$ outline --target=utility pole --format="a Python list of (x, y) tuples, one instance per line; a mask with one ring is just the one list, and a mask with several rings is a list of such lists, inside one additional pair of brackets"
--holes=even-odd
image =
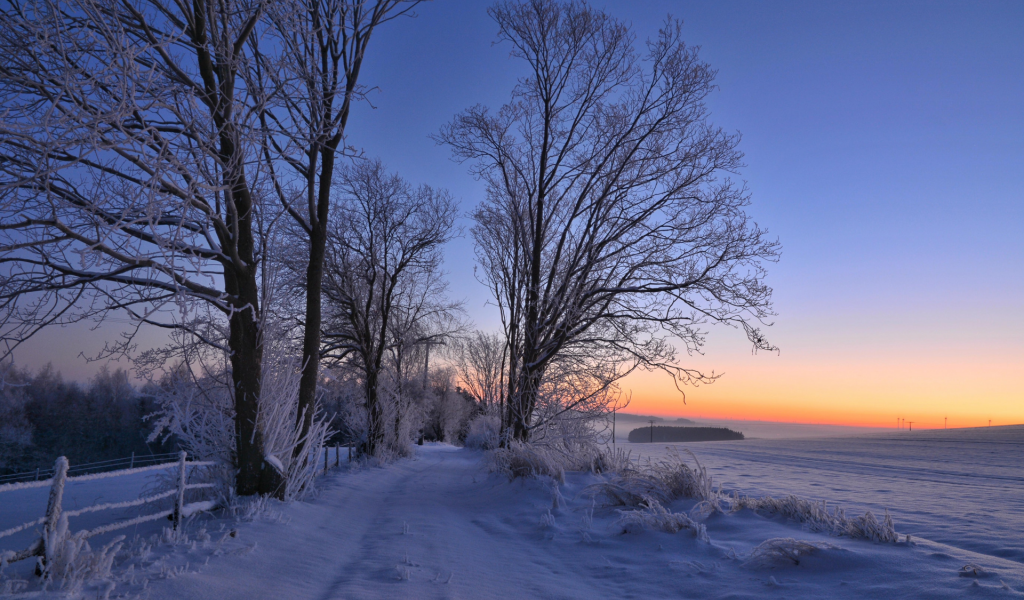
[(616, 408), (613, 408), (613, 426), (612, 437), (613, 451), (616, 443), (615, 435), (616, 437)]
[(650, 431), (650, 442), (653, 443), (653, 429), (655, 421), (653, 419), (649, 421), (649, 422), (651, 426)]
[(425, 397), (428, 387), (429, 359), (430, 349), (431, 345), (440, 345), (445, 343), (442, 341), (436, 341), (429, 340), (422, 342), (425, 346), (425, 359), (422, 388)]
[(948, 417), (944, 417), (944, 429), (948, 429)]
[(910, 426), (909, 427), (908, 431), (912, 431), (912, 421), (910, 421), (906, 423)]

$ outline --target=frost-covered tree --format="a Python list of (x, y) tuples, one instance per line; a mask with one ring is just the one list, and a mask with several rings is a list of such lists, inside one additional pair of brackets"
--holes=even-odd
[(258, 416), (262, 397), (266, 279), (270, 239), (284, 214), (291, 215), (307, 236), (307, 319), (297, 415), (300, 439), (310, 439), (319, 360), (320, 275), (334, 165), (344, 152), (344, 132), (352, 104), (364, 95), (357, 81), (372, 31), (382, 23), (408, 10), (416, 1), (311, 0), (190, 2), (70, 0), (32, 0), (5, 4), (0, 13), (0, 94), (4, 108), (0, 118), (0, 337), (8, 351), (42, 327), (126, 312), (134, 325), (108, 352), (131, 352), (137, 328), (147, 325), (183, 332), (229, 357), (234, 424), (232, 458), (237, 465), (237, 492), (242, 495), (281, 489), (263, 462), (267, 455)]
[(456, 206), (449, 193), (424, 186), (414, 187), (398, 176), (387, 172), (379, 161), (361, 161), (343, 173), (337, 210), (332, 218), (326, 251), (323, 291), (328, 315), (324, 322), (322, 353), (335, 363), (343, 363), (357, 372), (364, 388), (367, 418), (366, 453), (377, 456), (384, 448), (385, 428), (401, 415), (388, 419), (380, 392), (386, 377), (392, 377), (391, 393), (402, 394), (395, 386), (403, 385), (402, 369), (388, 373), (410, 348), (448, 336), (455, 325), (452, 317), (459, 307), (446, 299), (446, 286), (441, 269), (442, 246), (453, 237)]
[(674, 339), (688, 352), (699, 351), (704, 341), (703, 324), (715, 322), (743, 328), (756, 349), (771, 349), (756, 325), (772, 314), (764, 264), (777, 258), (778, 245), (744, 213), (750, 199), (745, 187), (728, 178), (742, 166), (738, 135), (725, 132), (710, 122), (705, 100), (714, 88), (715, 73), (681, 37), (681, 23), (671, 19), (640, 51), (628, 26), (580, 1), (531, 0), (524, 2), (500, 2), (489, 10), (514, 58), (523, 61), (527, 74), (515, 85), (510, 102), (494, 112), (478, 105), (458, 115), (437, 136), (486, 183), (486, 197), (475, 210), (473, 233), (483, 276), (500, 310), (508, 347), (506, 408), (502, 425), (504, 439), (526, 441), (538, 424), (538, 406), (546, 393), (570, 394), (557, 399), (563, 413), (608, 394), (619, 379), (636, 368), (659, 369), (671, 374), (677, 384), (708, 382), (715, 377), (679, 364)]
[[(126, 312), (137, 326), (148, 325), (202, 335), (193, 325), (195, 310), (213, 310), (227, 325), (222, 339), (205, 339), (231, 356), (238, 494), (254, 494), (261, 488), (263, 436), (256, 426), (261, 376), (259, 269), (261, 258), (259, 168), (252, 163), (260, 156), (252, 100), (239, 73), (249, 65), (255, 32), (268, 3), (253, 0), (196, 1), (189, 3), (31, 0), (6, 4), (0, 12), (0, 94), (4, 108), (0, 122), (0, 298), (3, 342), (10, 348), (45, 326)], [(127, 351), (133, 342), (131, 331), (117, 349)]]
[(264, 156), (274, 196), (305, 239), (300, 258), (296, 255), (293, 267), (302, 270), (301, 289), (297, 291), (302, 316), (295, 324), (301, 332), (302, 372), (298, 396), (300, 437), (304, 436), (313, 424), (314, 404), (319, 380), (322, 314), (322, 287), (325, 252), (329, 233), (332, 192), (339, 163), (346, 156), (345, 131), (353, 105), (364, 98), (366, 88), (358, 82), (371, 36), (380, 25), (408, 13), (420, 0), (281, 0), (267, 4), (268, 23), (263, 51), (256, 53), (255, 68), (248, 72), (251, 87), (259, 92), (261, 132), (264, 136)]

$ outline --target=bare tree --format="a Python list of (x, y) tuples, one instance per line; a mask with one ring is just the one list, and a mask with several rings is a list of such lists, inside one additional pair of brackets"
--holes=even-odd
[[(238, 494), (254, 494), (260, 488), (263, 443), (256, 423), (261, 373), (260, 311), (258, 277), (260, 257), (258, 173), (250, 165), (259, 154), (253, 146), (251, 111), (242, 108), (250, 101), (238, 75), (250, 59), (247, 51), (266, 4), (253, 0), (227, 0), (215, 3), (111, 2), (38, 0), (8, 4), (0, 13), (0, 93), (4, 107), (0, 135), (0, 299), (3, 309), (3, 338), (9, 350), (42, 327), (126, 311), (137, 326), (146, 324), (203, 335), (191, 326), (190, 312), (198, 303), (212, 308), (228, 321), (226, 340), (205, 339), (230, 354), (233, 380)], [(119, 349), (131, 348), (130, 333)]]
[(324, 324), (324, 354), (334, 361), (345, 361), (359, 372), (365, 389), (368, 427), (366, 452), (375, 456), (381, 452), (386, 424), (379, 389), (388, 357), (404, 357), (406, 347), (424, 343), (445, 334), (444, 327), (430, 327), (431, 321), (440, 324), (451, 323), (451, 314), (458, 306), (445, 300), (445, 284), (440, 270), (442, 246), (453, 237), (456, 206), (448, 193), (424, 186), (414, 188), (396, 175), (388, 174), (380, 162), (362, 162), (346, 170), (342, 186), (343, 198), (331, 223), (327, 247), (324, 294), (329, 307), (329, 315)]
[(368, 44), (377, 26), (409, 12), (419, 0), (289, 0), (269, 4), (271, 54), (259, 54), (250, 75), (252, 88), (259, 88), (262, 98), (260, 118), (266, 141), (264, 151), (277, 199), (306, 237), (303, 284), (304, 311), (298, 325), (302, 332), (302, 373), (299, 390), (299, 437), (306, 435), (312, 423), (320, 363), (323, 269), (328, 232), (331, 197), (337, 162), (345, 154), (345, 131), (353, 104), (364, 98), (366, 90), (358, 82)]
[(454, 349), (454, 364), (458, 380), (462, 388), (485, 407), (490, 410), (497, 410), (503, 404), (504, 396), (505, 365), (507, 350), (504, 337), (500, 334), (475, 331), (468, 336), (459, 340)]
[(677, 385), (712, 381), (716, 376), (679, 366), (671, 337), (680, 340), (687, 352), (701, 351), (704, 323), (715, 322), (743, 327), (756, 350), (772, 348), (754, 324), (771, 316), (770, 289), (763, 283), (765, 262), (777, 259), (778, 245), (744, 214), (750, 195), (726, 176), (742, 167), (738, 138), (710, 124), (705, 99), (712, 91), (715, 72), (681, 38), (681, 23), (670, 19), (640, 57), (627, 26), (580, 1), (531, 0), (524, 2), (500, 2), (489, 10), (513, 56), (526, 62), (528, 73), (514, 89), (511, 102), (495, 113), (478, 105), (459, 115), (437, 135), (487, 186), (486, 198), (475, 211), (473, 233), (483, 274), (501, 312), (508, 348), (508, 397), (503, 423), (503, 440), (527, 440), (537, 424), (535, 410), (550, 370), (573, 374), (572, 400), (560, 403), (566, 411), (597, 397), (636, 367), (670, 372)]

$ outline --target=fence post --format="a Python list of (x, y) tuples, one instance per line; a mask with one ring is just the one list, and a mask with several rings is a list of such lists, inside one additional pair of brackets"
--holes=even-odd
[[(43, 568), (47, 569), (52, 560), (55, 551), (61, 540), (57, 537), (62, 509), (62, 498), (68, 467), (68, 461), (65, 456), (57, 457), (54, 467), (54, 475), (49, 496), (43, 533), (41, 550), (43, 558)], [(37, 574), (43, 575), (37, 567)]]
[(182, 517), (182, 512), (184, 505), (184, 501), (186, 482), (186, 457), (187, 455), (185, 451), (181, 451), (179, 455), (179, 475), (177, 487), (177, 493), (175, 497), (174, 514), (173, 513), (174, 521), (173, 527), (175, 530), (179, 529)]
[(336, 457), (335, 466), (338, 467), (340, 466), (340, 446), (336, 445), (335, 448), (335, 453)]
[(326, 474), (328, 471), (329, 466), (328, 461), (329, 447), (328, 449), (325, 445), (324, 450), (324, 473)]
[(129, 466), (130, 469), (134, 468), (134, 462), (135, 454), (133, 451), (131, 455), (130, 468)]

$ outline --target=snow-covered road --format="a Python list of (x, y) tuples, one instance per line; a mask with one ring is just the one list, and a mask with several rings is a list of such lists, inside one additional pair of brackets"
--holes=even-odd
[[(316, 599), (400, 597), (428, 598), (545, 597), (607, 597), (610, 584), (627, 596), (634, 582), (576, 579), (577, 559), (557, 546), (541, 544), (546, 535), (538, 525), (542, 511), (535, 506), (538, 494), (548, 493), (538, 481), (509, 483), (488, 473), (480, 453), (442, 445), (420, 447), (416, 457), (386, 468), (337, 475), (314, 501), (287, 506), (287, 523), (257, 522), (240, 532), (239, 542), (257, 544), (253, 552), (216, 558), (198, 574), (186, 575), (150, 586), (150, 598), (207, 598), (214, 600), (262, 598), (301, 598)], [(576, 580), (567, 588), (568, 578)]]
[[(714, 515), (707, 523), (712, 544), (699, 541), (690, 534), (652, 531), (624, 534), (615, 508), (596, 509), (591, 523), (586, 510), (592, 505), (577, 494), (597, 476), (573, 473), (559, 492), (565, 498), (555, 505), (551, 484), (537, 480), (510, 482), (487, 471), (482, 453), (440, 445), (418, 447), (416, 456), (385, 468), (332, 474), (318, 498), (281, 507), (282, 517), (240, 524), (229, 551), (175, 577), (151, 581), (144, 595), (153, 600), (188, 598), (216, 600), (264, 598), (328, 599), (349, 598), (739, 598), (783, 595), (792, 598), (903, 598), (1018, 597), (1024, 589), (1024, 571), (1020, 564), (924, 541), (878, 544), (808, 532), (782, 518), (766, 518), (747, 511), (731, 515)], [(803, 559), (799, 565), (784, 563), (768, 569), (753, 567), (743, 561), (753, 547), (767, 539), (789, 537), (835, 546)], [(970, 562), (984, 567), (982, 578), (959, 577), (960, 567)], [(693, 502), (682, 501), (670, 508), (685, 511)], [(192, 550), (199, 561), (205, 552), (202, 547)]]

